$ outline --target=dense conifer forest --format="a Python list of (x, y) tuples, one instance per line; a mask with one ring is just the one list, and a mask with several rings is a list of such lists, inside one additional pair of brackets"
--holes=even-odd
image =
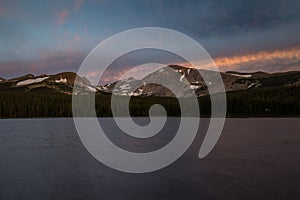
[[(248, 90), (229, 92), (227, 94), (227, 117), (300, 117), (300, 87), (294, 86), (292, 87), (275, 87), (257, 88)], [(72, 96), (53, 91), (39, 90), (27, 92), (25, 91), (0, 91), (0, 118), (24, 118), (47, 117), (72, 117)], [(149, 107), (154, 104), (160, 104), (164, 106), (167, 112), (168, 116), (180, 116), (180, 110), (178, 100), (170, 97), (132, 97), (130, 101), (130, 112), (132, 116), (148, 116)], [(108, 94), (97, 93), (95, 109), (98, 117), (108, 117), (112, 116), (110, 105), (111, 96)], [(203, 97), (199, 97), (198, 100), (201, 112), (201, 116), (206, 117), (210, 117), (210, 98), (208, 95)]]

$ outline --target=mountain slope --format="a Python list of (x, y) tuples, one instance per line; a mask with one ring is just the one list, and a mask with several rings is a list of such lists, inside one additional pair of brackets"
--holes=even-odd
[[(227, 114), (231, 117), (287, 117), (300, 116), (300, 72), (293, 72), (275, 73), (271, 74), (262, 72), (247, 73), (231, 72), (220, 73), (227, 91)], [(74, 88), (74, 82), (77, 75), (72, 72), (65, 72), (53, 75), (48, 75), (34, 76), (30, 74), (9, 80), (1, 79), (0, 84), (0, 118), (54, 117), (72, 117), (72, 92)], [(95, 107), (97, 116), (102, 117), (112, 116), (111, 107), (111, 92), (115, 89), (117, 95), (130, 95), (134, 96), (130, 100), (130, 113), (134, 116), (148, 116), (148, 112), (150, 107), (155, 104), (160, 104), (164, 106), (169, 116), (180, 116), (180, 110), (177, 98), (170, 98), (174, 95), (171, 91), (157, 84), (143, 84), (159, 77), (169, 79), (169, 70), (161, 69), (146, 76), (141, 80), (130, 78), (121, 81), (98, 86), (92, 86), (85, 77), (78, 77), (82, 90), (78, 91), (84, 94), (97, 91), (95, 97)], [(211, 107), (207, 89), (207, 84), (215, 84), (213, 83), (205, 83), (203, 79), (195, 69), (191, 69), (178, 66), (171, 66), (172, 69), (179, 73), (175, 78), (177, 82), (184, 78), (188, 79), (189, 85), (199, 97), (198, 100), (202, 116), (210, 116)], [(217, 72), (201, 70), (202, 76), (212, 76), (217, 74)], [(132, 92), (128, 92), (133, 88), (137, 89)]]
[[(279, 87), (294, 86), (300, 85), (300, 71), (277, 73), (271, 74), (263, 72), (242, 73), (230, 71), (225, 73), (221, 72), (221, 75), (226, 91), (231, 91), (246, 90), (261, 87)], [(163, 86), (155, 84), (144, 84), (158, 77), (162, 77), (166, 80), (173, 79), (174, 77), (167, 68), (163, 68), (147, 75), (142, 80), (135, 80), (134, 78), (130, 78), (113, 83), (98, 86), (97, 89), (103, 92), (112, 93), (115, 89), (115, 94), (119, 95), (140, 96), (150, 96), (173, 97), (174, 95), (170, 90)], [(189, 82), (190, 88), (195, 92), (197, 96), (203, 96), (208, 95), (208, 85), (212, 87), (218, 87), (218, 84), (212, 81), (206, 83), (203, 78), (214, 80), (214, 77), (218, 76), (219, 72), (204, 70), (200, 70), (174, 65), (170, 65), (168, 69), (170, 68), (179, 73), (178, 82), (183, 81), (184, 78)], [(139, 85), (136, 90), (132, 91), (132, 89)]]
[[(215, 77), (219, 76), (219, 72), (189, 68), (176, 65), (170, 65), (146, 75), (140, 81), (133, 78), (128, 78), (120, 81), (102, 85), (92, 86), (86, 78), (77, 76), (74, 72), (65, 72), (52, 75), (45, 75), (35, 76), (31, 74), (7, 80), (0, 78), (0, 91), (18, 91), (35, 92), (37, 91), (46, 93), (49, 92), (57, 92), (71, 95), (73, 91), (75, 79), (78, 77), (80, 88), (78, 91), (73, 92), (77, 93), (96, 92), (112, 94), (113, 90), (116, 95), (127, 96), (141, 96), (146, 97), (150, 96), (169, 97), (174, 97), (174, 93), (169, 89), (161, 85), (152, 83), (158, 80), (163, 80), (172, 84), (179, 84), (183, 81), (188, 81), (188, 86), (194, 91), (197, 96), (205, 96), (209, 94), (208, 87), (217, 88), (221, 86), (214, 81)], [(277, 87), (300, 86), (300, 71), (296, 71), (276, 73), (255, 72), (249, 73), (243, 73), (232, 71), (220, 72), (226, 91), (228, 92), (232, 91), (249, 90), (256, 88)], [(211, 81), (205, 82), (203, 78)], [(181, 96), (187, 95), (183, 92), (182, 92)]]
[[(40, 91), (47, 91), (58, 92), (68, 94), (72, 94), (74, 83), (77, 76), (77, 75), (73, 72), (62, 72), (64, 73), (60, 73), (53, 75), (43, 75), (37, 76), (35, 77), (34, 75), (30, 74), (16, 78), (1, 81), (0, 84), (0, 91), (29, 91), (27, 92), (39, 90)], [(86, 91), (90, 91), (92, 90), (89, 81), (85, 78), (81, 77), (78, 76), (78, 79), (80, 83)]]

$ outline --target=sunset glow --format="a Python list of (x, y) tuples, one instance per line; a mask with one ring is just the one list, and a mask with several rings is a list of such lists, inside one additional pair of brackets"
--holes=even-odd
[[(212, 2), (208, 4), (201, 1), (182, 2), (150, 1), (131, 1), (125, 5), (121, 2), (84, 0), (62, 1), (53, 0), (45, 2), (39, 1), (0, 1), (0, 35), (1, 39), (0, 52), (0, 77), (7, 79), (31, 73), (35, 75), (46, 74), (52, 74), (64, 71), (77, 71), (85, 57), (100, 43), (114, 34), (134, 28), (145, 27), (158, 27), (169, 28), (184, 33), (201, 44), (214, 60), (218, 68), (222, 71), (232, 70), (243, 71), (264, 71), (269, 72), (299, 70), (300, 56), (300, 26), (299, 3), (292, 1), (288, 3), (273, 1), (269, 5), (260, 1), (254, 2), (235, 2), (223, 3)], [(107, 81), (115, 79), (136, 63), (124, 61), (114, 72), (110, 71), (103, 79)], [(164, 60), (161, 64), (178, 64), (188, 67), (193, 67), (189, 64), (169, 59)], [(199, 68), (209, 69), (209, 64), (203, 63)], [(137, 58), (142, 61), (150, 55), (146, 54)], [(89, 72), (88, 76), (95, 77), (96, 72)]]
[[(246, 54), (235, 55), (226, 57), (219, 57), (213, 58), (214, 62), (221, 72), (222, 71), (236, 70), (239, 71), (263, 71), (267, 72), (286, 71), (300, 70), (300, 47), (292, 48), (279, 50), (269, 51), (263, 51)], [(209, 69), (209, 64), (200, 65), (196, 67), (189, 63), (169, 63), (174, 64), (190, 68)]]

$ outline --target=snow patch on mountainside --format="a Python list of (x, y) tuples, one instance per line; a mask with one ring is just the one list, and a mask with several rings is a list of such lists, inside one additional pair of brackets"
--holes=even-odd
[(127, 84), (121, 85), (118, 87), (122, 89), (120, 90), (127, 90), (131, 89), (131, 88), (127, 82)]
[(252, 75), (248, 74), (229, 74), (231, 75), (239, 77), (248, 78), (252, 77)]
[(198, 85), (190, 85), (191, 89), (194, 90), (198, 89), (200, 86)]
[(97, 89), (90, 86), (86, 85), (87, 89), (92, 92), (96, 92), (97, 90)]
[(107, 86), (97, 86), (97, 89), (101, 91), (104, 91), (108, 89)]
[(17, 86), (27, 85), (35, 83), (38, 83), (43, 81), (49, 78), (50, 77), (42, 77), (44, 78), (29, 79), (22, 81), (17, 83)]
[(56, 83), (67, 83), (67, 78), (60, 78), (59, 80), (55, 80)]
[(183, 81), (183, 79), (185, 76), (185, 74), (183, 74), (182, 76), (181, 74), (180, 81)]

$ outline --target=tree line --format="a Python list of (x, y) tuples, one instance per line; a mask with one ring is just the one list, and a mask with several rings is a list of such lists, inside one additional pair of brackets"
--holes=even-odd
[[(293, 87), (259, 88), (248, 90), (228, 92), (227, 94), (227, 117), (300, 117), (300, 87), (295, 86)], [(56, 92), (47, 92), (5, 91), (0, 91), (0, 118), (24, 118), (47, 117), (72, 117), (72, 96)], [(129, 109), (132, 116), (148, 116), (149, 110), (150, 107), (155, 104), (163, 105), (169, 117), (170, 116), (179, 117), (181, 114), (179, 103), (177, 99), (168, 97), (131, 97)], [(112, 117), (111, 104), (111, 96), (108, 94), (103, 94), (97, 93), (95, 97), (95, 109), (98, 117)], [(210, 96), (198, 97), (199, 105), (202, 117), (209, 117), (211, 109)]]

